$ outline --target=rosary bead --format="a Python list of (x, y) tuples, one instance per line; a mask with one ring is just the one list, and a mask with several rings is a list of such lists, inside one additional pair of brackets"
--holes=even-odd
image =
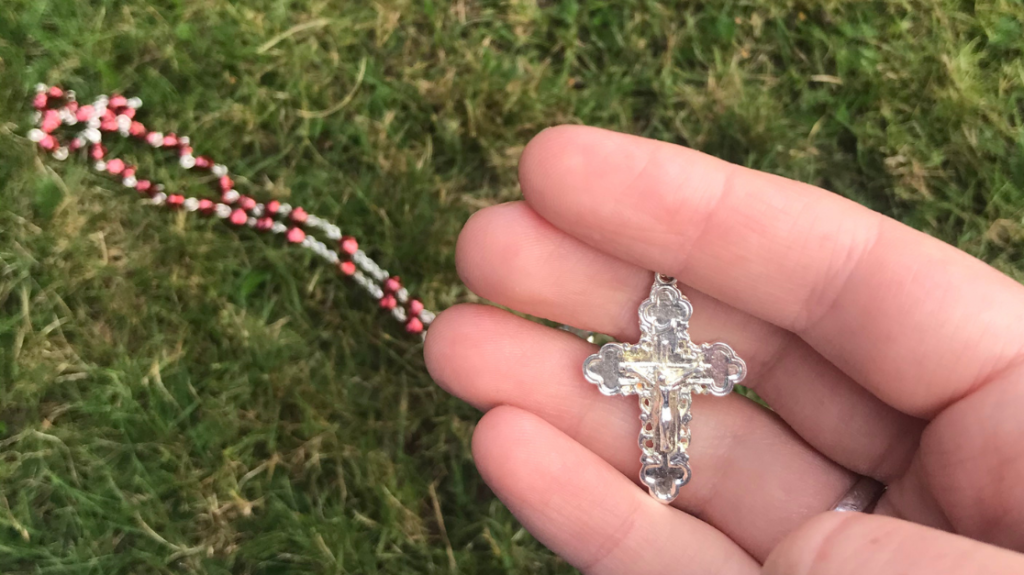
[(107, 132), (113, 132), (119, 129), (116, 119), (109, 119), (105, 120), (102, 120), (100, 126), (100, 130)]
[(91, 119), (95, 111), (94, 107), (90, 105), (83, 105), (85, 106), (80, 106), (76, 112), (76, 117), (79, 122), (83, 122), (87, 121)]
[(211, 215), (214, 211), (215, 205), (213, 201), (205, 198), (199, 200), (198, 210), (202, 215), (207, 216)]
[(272, 216), (276, 215), (280, 208), (281, 203), (277, 200), (272, 200), (266, 204), (266, 211), (267, 215)]
[(52, 150), (56, 149), (58, 145), (58, 141), (54, 136), (50, 135), (46, 135), (39, 143), (40, 147), (46, 150)]
[(394, 293), (398, 291), (401, 287), (400, 278), (397, 276), (392, 276), (385, 280), (383, 284), (383, 288), (386, 292), (390, 293)]
[(227, 167), (222, 164), (216, 164), (211, 167), (211, 171), (215, 176), (220, 177), (227, 175), (228, 171)]
[(40, 126), (43, 132), (51, 133), (61, 126), (62, 122), (59, 112), (50, 108), (43, 113), (42, 121)]
[(178, 144), (178, 139), (175, 134), (171, 133), (164, 136), (162, 140), (162, 147), (176, 147)]
[(297, 224), (301, 225), (305, 223), (308, 219), (308, 215), (306, 211), (301, 207), (296, 207), (291, 211), (290, 215), (290, 219)]
[(196, 159), (192, 156), (188, 154), (184, 154), (179, 159), (179, 165), (184, 169), (190, 169), (196, 165)]
[(150, 132), (146, 137), (147, 143), (154, 147), (160, 147), (163, 142), (163, 134), (160, 132)]
[(183, 206), (185, 210), (189, 212), (193, 212), (197, 210), (199, 206), (199, 200), (194, 197), (189, 197), (184, 200)]
[(339, 262), (338, 267), (341, 273), (347, 276), (353, 276), (356, 272), (356, 267), (355, 263), (349, 260)]
[(251, 211), (256, 205), (257, 202), (253, 198), (246, 196), (241, 196), (238, 201), (239, 207), (247, 211)]
[(417, 318), (413, 316), (406, 324), (406, 332), (413, 334), (418, 334), (423, 332), (424, 326), (422, 322)]
[(414, 316), (418, 316), (424, 309), (424, 305), (418, 299), (414, 299), (410, 301), (408, 306), (410, 314)]
[(148, 180), (139, 180), (136, 182), (135, 189), (141, 194), (148, 194), (152, 187), (152, 182)]
[(31, 141), (37, 143), (41, 142), (46, 136), (46, 135), (42, 130), (38, 129), (31, 129), (27, 134), (27, 138)]
[(393, 295), (389, 294), (385, 294), (380, 300), (380, 304), (381, 308), (388, 310), (392, 310), (397, 304), (397, 302)]
[(122, 108), (127, 106), (128, 102), (127, 98), (121, 95), (113, 95), (110, 99), (108, 105), (113, 108)]
[(357, 240), (352, 236), (344, 236), (341, 240), (339, 244), (341, 251), (350, 256), (354, 255), (358, 250), (359, 248)]
[(181, 207), (184, 203), (185, 199), (183, 195), (177, 194), (172, 194), (167, 197), (166, 203), (170, 208), (175, 209)]
[(232, 189), (234, 186), (234, 181), (230, 177), (225, 175), (220, 178), (218, 182), (221, 190), (225, 192)]
[(120, 110), (120, 114), (126, 117), (130, 120), (134, 118), (136, 114), (136, 110), (133, 108), (127, 107)]
[(67, 147), (59, 147), (51, 153), (53, 158), (59, 161), (63, 161), (63, 160), (67, 159), (69, 153)]
[(101, 144), (97, 144), (92, 145), (90, 152), (90, 157), (95, 160), (100, 160), (104, 157), (106, 153), (106, 148)]
[(234, 209), (230, 215), (230, 223), (237, 226), (240, 226), (245, 224), (248, 218), (248, 217), (244, 210), (238, 209)]
[(124, 171), (125, 167), (124, 163), (121, 159), (115, 158), (107, 162), (107, 170), (110, 174), (115, 175), (119, 175)]
[(240, 194), (236, 190), (230, 189), (222, 193), (221, 201), (226, 204), (234, 204), (240, 198)]
[(64, 91), (60, 87), (56, 86), (51, 86), (48, 91), (48, 96), (52, 98), (62, 98), (64, 95)]
[(46, 93), (37, 93), (33, 100), (33, 105), (36, 109), (41, 110), (45, 109), (48, 104), (48, 97)]
[(306, 234), (302, 229), (297, 227), (293, 227), (288, 230), (286, 237), (289, 243), (297, 244), (302, 242), (306, 238)]
[(194, 160), (196, 160), (195, 165), (196, 168), (205, 169), (209, 169), (212, 163), (210, 159), (204, 156), (199, 156)]
[(270, 231), (272, 227), (274, 222), (272, 218), (268, 217), (263, 217), (257, 219), (255, 228), (259, 231), (263, 232)]

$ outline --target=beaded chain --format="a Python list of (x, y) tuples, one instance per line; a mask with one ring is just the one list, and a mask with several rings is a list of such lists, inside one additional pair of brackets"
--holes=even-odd
[[(36, 112), (36, 127), (29, 131), (28, 138), (57, 160), (64, 161), (74, 152), (87, 152), (94, 170), (112, 176), (156, 206), (218, 218), (235, 227), (248, 227), (260, 232), (284, 235), (287, 242), (310, 250), (362, 287), (378, 302), (379, 307), (403, 325), (408, 333), (423, 337), (435, 316), (401, 284), (400, 279), (382, 268), (361, 249), (355, 237), (342, 234), (340, 227), (300, 208), (274, 200), (263, 203), (236, 190), (227, 167), (203, 155), (195, 156), (189, 137), (151, 130), (134, 118), (143, 101), (116, 95), (99, 97), (90, 104), (79, 105), (74, 91), (38, 84), (33, 102)], [(207, 172), (215, 176), (215, 189), (220, 195), (219, 201), (166, 192), (164, 185), (142, 178), (136, 167), (108, 154), (103, 142), (104, 134), (114, 134), (144, 142), (153, 147), (174, 152), (182, 169)], [(64, 144), (57, 136), (60, 126), (86, 126)], [(333, 249), (314, 235), (320, 234), (337, 247)]]

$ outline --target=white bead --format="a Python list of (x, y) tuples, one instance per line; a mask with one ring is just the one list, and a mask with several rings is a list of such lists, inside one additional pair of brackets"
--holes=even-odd
[(219, 218), (224, 219), (230, 216), (232, 212), (231, 207), (222, 203), (217, 203), (215, 206), (215, 215)]
[(86, 143), (85, 139), (80, 136), (76, 136), (72, 141), (78, 149), (82, 148), (84, 147)]
[(66, 108), (62, 108), (60, 111), (60, 116), (63, 123), (70, 126), (78, 124), (77, 116)]
[(289, 229), (286, 225), (281, 222), (274, 222), (271, 227), (271, 232), (281, 234), (279, 233), (284, 233)]
[(407, 319), (406, 313), (404, 308), (400, 306), (396, 306), (396, 307), (392, 309), (392, 315), (400, 322), (404, 323)]
[(99, 118), (93, 116), (88, 120), (86, 124), (88, 128), (93, 129), (97, 129), (101, 126), (101, 122)]
[(218, 177), (221, 177), (227, 175), (228, 171), (227, 167), (222, 164), (215, 164), (211, 169), (212, 174)]
[(42, 118), (42, 113), (39, 111), (34, 111), (31, 116), (33, 125), (34, 124), (38, 124), (41, 122)]
[(278, 217), (287, 217), (290, 213), (292, 211), (292, 207), (287, 203), (282, 203), (278, 210)]
[(43, 83), (37, 83), (35, 86), (35, 90), (37, 93), (40, 92), (46, 92), (48, 89), (47, 85)]
[(227, 191), (222, 194), (222, 200), (226, 203), (232, 204), (238, 201), (240, 197), (240, 193), (233, 189)]
[(83, 131), (80, 135), (86, 140), (92, 144), (96, 144), (100, 142), (102, 138), (102, 135), (97, 128), (90, 127)]
[(409, 297), (409, 292), (405, 287), (401, 287), (395, 294), (396, 298), (399, 302), (404, 304), (408, 301)]
[(164, 192), (159, 192), (154, 194), (150, 201), (155, 205), (162, 205), (166, 200), (167, 196)]
[(62, 146), (53, 151), (52, 156), (55, 160), (62, 161), (67, 159), (69, 155), (69, 152), (67, 148)]
[(199, 206), (199, 200), (194, 197), (189, 197), (184, 200), (183, 205), (184, 209), (189, 212), (193, 212), (197, 210)]
[(127, 106), (134, 109), (139, 109), (142, 105), (142, 100), (137, 97), (132, 97), (127, 100)]
[(264, 215), (264, 211), (265, 207), (263, 203), (257, 203), (250, 212), (253, 216), (257, 217), (261, 217)]
[(253, 217), (249, 217), (246, 222), (247, 227), (255, 227), (256, 223), (257, 223), (257, 219)]
[(164, 136), (161, 132), (152, 132), (146, 137), (147, 141), (151, 146), (156, 147), (160, 147), (162, 144)]
[(128, 131), (132, 123), (132, 119), (127, 116), (122, 114), (117, 116), (116, 119), (119, 130), (124, 131)]
[(124, 178), (122, 183), (126, 187), (130, 188), (134, 188), (137, 184), (137, 180), (133, 175), (128, 177)]
[(419, 317), (425, 326), (431, 324), (434, 320), (436, 316), (433, 312), (424, 309), (420, 312)]
[(33, 142), (37, 143), (41, 141), (45, 138), (46, 134), (42, 130), (38, 129), (31, 129), (27, 134), (28, 139)]
[(178, 139), (180, 145), (185, 146), (189, 145), (190, 141), (190, 138), (186, 136), (179, 136)]
[(309, 235), (305, 236), (300, 245), (308, 249), (313, 249), (315, 252), (315, 245), (314, 241), (316, 241)]
[(101, 172), (106, 171), (106, 162), (103, 161), (99, 161), (94, 164), (94, 169)]
[(69, 101), (76, 101), (77, 95), (76, 97), (76, 92), (72, 90), (66, 90), (65, 93), (65, 98)]
[(179, 163), (182, 168), (186, 169), (190, 169), (195, 166), (196, 162), (195, 158), (190, 154), (184, 154), (179, 159)]
[(105, 95), (101, 95), (97, 97), (93, 104), (93, 108), (101, 108), (105, 109), (109, 103), (109, 98)]

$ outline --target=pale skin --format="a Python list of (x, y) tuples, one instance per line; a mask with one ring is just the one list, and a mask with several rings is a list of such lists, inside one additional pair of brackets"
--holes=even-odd
[[(638, 409), (634, 398), (605, 397), (582, 377), (581, 363), (596, 347), (572, 335), (528, 321), (493, 306), (461, 305), (449, 309), (432, 324), (424, 351), (430, 373), (442, 387), (486, 412), (474, 433), (473, 452), (479, 471), (498, 496), (537, 539), (587, 574), (649, 573), (823, 575), (1024, 574), (1024, 287), (983, 263), (936, 239), (821, 189), (727, 163), (684, 147), (586, 127), (559, 127), (542, 132), (526, 147), (519, 165), (524, 200), (485, 209), (472, 216), (459, 238), (456, 264), (467, 286), (479, 296), (525, 313), (635, 342), (639, 334), (636, 309), (649, 292), (653, 270), (674, 276), (695, 307), (689, 328), (695, 342), (726, 341), (748, 362), (748, 384), (774, 408), (772, 412), (739, 395), (695, 398), (690, 453), (693, 476), (671, 507), (656, 502), (639, 486)], [(860, 475), (875, 477), (889, 486), (874, 515), (827, 512)]]

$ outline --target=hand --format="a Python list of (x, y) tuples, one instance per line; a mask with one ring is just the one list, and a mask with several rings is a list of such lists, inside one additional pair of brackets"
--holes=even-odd
[[(693, 477), (670, 508), (655, 501), (639, 486), (638, 409), (635, 398), (605, 397), (582, 377), (581, 364), (595, 347), (573, 335), (528, 321), (494, 307), (461, 305), (444, 312), (430, 329), (425, 352), (429, 371), (441, 386), (486, 412), (476, 430), (472, 447), (479, 471), (498, 496), (537, 538), (586, 573), (757, 573), (787, 575), (1024, 573), (1024, 480), (1024, 288), (985, 264), (931, 237), (821, 189), (736, 166), (682, 147), (591, 128), (559, 127), (539, 134), (524, 151), (519, 171), (525, 201), (486, 208), (472, 217), (460, 235), (457, 258), (460, 274), (475, 294), (522, 312), (632, 341), (639, 336), (636, 309), (649, 292), (653, 269), (676, 277), (695, 308), (690, 324), (694, 342), (727, 341), (748, 363), (747, 383), (773, 407), (774, 413), (739, 395), (695, 398), (690, 453)], [(874, 514), (825, 513), (855, 482), (861, 473), (889, 485)]]

